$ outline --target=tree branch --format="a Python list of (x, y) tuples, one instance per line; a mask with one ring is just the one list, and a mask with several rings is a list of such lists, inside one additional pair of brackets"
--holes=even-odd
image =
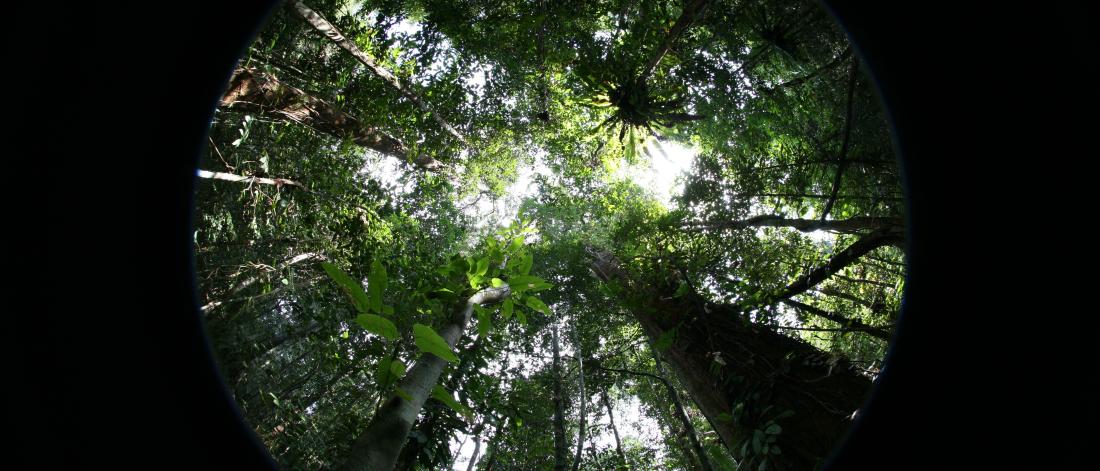
[(847, 233), (852, 233), (860, 231), (879, 229), (886, 227), (901, 227), (904, 221), (899, 217), (857, 217), (841, 220), (831, 220), (825, 221), (805, 219), (789, 219), (773, 215), (761, 215), (742, 220), (720, 221), (684, 222), (682, 228), (705, 229), (742, 229), (750, 227), (788, 227), (796, 229), (802, 232), (811, 232), (817, 230), (828, 230)]
[(466, 137), (458, 131), (437, 112), (436, 112), (413, 91), (401, 82), (397, 77), (381, 66), (361, 50), (355, 43), (348, 39), (333, 25), (318, 13), (307, 6), (300, 0), (294, 0), (289, 4), (297, 14), (324, 36), (348, 52), (375, 74), (411, 101), (426, 114), (432, 117), (443, 129), (461, 142), (465, 147), (470, 147)]
[(839, 190), (842, 175), (846, 165), (844, 161), (849, 148), (851, 131), (853, 118), (853, 100), (858, 68), (858, 57), (854, 56), (849, 79), (849, 84), (847, 98), (847, 111), (844, 132), (844, 137), (838, 161), (838, 165), (834, 180), (830, 197), (826, 204), (821, 216), (821, 221), (825, 221), (825, 219), (835, 203)]
[(781, 302), (808, 290), (857, 260), (862, 256), (882, 246), (900, 244), (904, 242), (904, 238), (899, 228), (892, 227), (878, 230), (864, 236), (852, 244), (821, 266), (810, 271), (778, 292), (765, 298), (759, 305), (765, 306)]
[(889, 342), (890, 338), (890, 333), (882, 329), (868, 325), (858, 320), (847, 318), (841, 316), (810, 305), (805, 304), (791, 299), (783, 299), (781, 302), (810, 314), (827, 319), (847, 327), (839, 329), (815, 328), (775, 327), (780, 329), (799, 330), (836, 331), (860, 331)]
[(677, 20), (653, 55), (641, 70), (638, 76), (638, 82), (645, 82), (661, 60), (670, 49), (673, 43), (685, 31), (689, 28), (698, 16), (706, 7), (707, 0), (687, 0), (680, 16)]
[(200, 169), (196, 171), (199, 178), (219, 180), (233, 182), (244, 182), (271, 185), (278, 187), (285, 185), (297, 187), (302, 189), (308, 192), (310, 190), (302, 184), (293, 180), (277, 178), (266, 178), (250, 176), (244, 176), (220, 172), (212, 172)]

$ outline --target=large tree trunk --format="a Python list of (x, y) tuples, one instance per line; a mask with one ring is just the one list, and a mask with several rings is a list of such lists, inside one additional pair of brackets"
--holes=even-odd
[(435, 111), (409, 87), (401, 82), (398, 78), (375, 62), (371, 57), (366, 54), (351, 40), (342, 35), (340, 31), (323, 17), (299, 0), (294, 0), (289, 3), (292, 9), (303, 19), (323, 35), (348, 52), (376, 75), (411, 101), (427, 115), (431, 116), (446, 132), (453, 136), (464, 145), (470, 147), (465, 137), (458, 131), (437, 112)]
[[(633, 282), (611, 254), (599, 254), (593, 268), (605, 281), (612, 281), (623, 287), (621, 294), (652, 343), (668, 332), (675, 331), (671, 345), (663, 355), (683, 383), (702, 412), (714, 426), (724, 444), (746, 469), (756, 469), (756, 464), (766, 459), (770, 470), (808, 470), (820, 465), (847, 431), (872, 383), (843, 359), (826, 360), (827, 356), (809, 344), (747, 322), (738, 306), (713, 304), (694, 293), (676, 294), (680, 281), (672, 280), (648, 285)], [(766, 454), (752, 445), (758, 429), (762, 435), (773, 419), (782, 429), (769, 449), (780, 446), (781, 454)], [(785, 411), (793, 411), (793, 416), (779, 417)]]
[[(397, 386), (410, 397), (411, 402), (394, 395), (379, 410), (364, 433), (356, 439), (341, 469), (348, 470), (391, 470), (418, 415), (446, 365), (446, 361), (432, 354), (424, 353)], [(468, 299), (464, 309), (449, 323), (439, 330), (440, 335), (452, 349), (469, 323), (473, 310), (473, 306), (502, 300), (510, 295), (510, 289), (505, 286), (498, 288), (487, 288), (475, 294)]]
[(562, 372), (560, 361), (560, 355), (558, 329), (556, 322), (552, 326), (552, 343), (553, 365), (554, 378), (553, 383), (553, 401), (555, 410), (553, 419), (554, 435), (554, 471), (564, 471), (566, 468), (566, 448), (564, 426), (564, 408), (562, 388)]
[[(322, 133), (341, 139), (348, 139), (361, 146), (405, 161), (407, 150), (402, 142), (377, 128), (366, 124), (322, 99), (313, 96), (298, 88), (282, 83), (273, 75), (252, 67), (241, 67), (235, 71), (228, 89), (220, 101), (221, 107), (263, 114), (272, 118), (302, 124)], [(423, 170), (435, 171), (442, 167), (441, 163), (423, 155), (412, 162)]]

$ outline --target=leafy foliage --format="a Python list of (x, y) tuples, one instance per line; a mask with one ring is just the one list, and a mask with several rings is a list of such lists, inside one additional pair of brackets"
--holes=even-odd
[[(293, 470), (339, 467), (356, 438), (390, 397), (411, 397), (400, 383), (427, 353), (448, 361), (399, 458), (400, 469), (440, 469), (455, 461), (458, 441), (475, 437), (482, 443), (478, 469), (545, 469), (553, 466), (553, 383), (561, 383), (566, 437), (578, 436), (583, 402), (588, 433), (580, 468), (699, 469), (705, 458), (713, 469), (791, 469), (798, 416), (771, 405), (790, 385), (753, 385), (722, 418), (704, 416), (671, 364), (655, 360), (691, 337), (690, 320), (652, 336), (639, 323), (663, 299), (641, 295), (636, 286), (660, 287), (665, 298), (744, 308), (735, 320), (812, 345), (819, 354), (774, 366), (787, 373), (805, 363), (854, 365), (873, 378), (887, 345), (867, 329), (889, 332), (900, 311), (906, 265), (900, 246), (883, 244), (784, 301), (774, 296), (883, 226), (806, 230), (789, 221), (901, 221), (899, 180), (885, 118), (844, 34), (814, 2), (711, 1), (672, 35), (689, 2), (343, 1), (322, 0), (308, 3), (470, 139), (467, 147), (411, 102), (285, 8), (276, 12), (241, 60), (399, 140), (410, 150), (406, 158), (393, 158), (303, 125), (272, 109), (247, 112), (227, 105), (217, 109), (201, 168), (243, 176), (291, 180), (302, 186), (201, 180), (196, 197), (196, 268), (206, 324), (227, 382), (249, 424), (283, 466)], [(651, 189), (621, 177), (620, 168), (654, 161), (666, 143), (696, 150), (678, 193), (669, 201), (656, 200)], [(508, 298), (471, 306), (471, 317), (453, 348), (440, 336), (476, 293), (507, 288)], [(613, 254), (633, 288), (599, 273), (593, 261), (598, 254)], [(733, 382), (727, 357), (717, 353), (707, 366), (712, 377)], [(555, 326), (563, 333), (562, 368), (552, 368), (550, 333)], [(622, 441), (622, 454), (613, 443), (607, 409), (596, 398), (607, 392)], [(729, 422), (746, 431), (728, 450), (716, 430)], [(417, 155), (445, 163), (447, 171), (427, 172), (414, 164)], [(685, 438), (695, 430), (704, 456)]]

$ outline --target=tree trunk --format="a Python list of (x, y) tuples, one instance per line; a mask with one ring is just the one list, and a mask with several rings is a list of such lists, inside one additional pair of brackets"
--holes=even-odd
[(698, 439), (693, 425), (687, 416), (678, 393), (675, 388), (668, 379), (664, 377), (661, 371), (661, 362), (654, 349), (654, 355), (658, 371), (661, 375), (656, 375), (648, 373), (622, 369), (608, 368), (597, 365), (596, 367), (603, 370), (650, 377), (658, 380), (664, 385), (675, 408), (676, 414), (684, 429), (684, 433), (688, 438), (692, 448), (697, 457), (702, 468), (707, 471), (712, 470), (708, 459)]
[(601, 400), (607, 411), (611, 429), (612, 429), (616, 447), (616, 451), (621, 463), (622, 469), (629, 469), (629, 464), (622, 448), (620, 437), (614, 419), (613, 410), (606, 391), (601, 391)]
[(467, 467), (467, 471), (474, 471), (477, 460), (479, 456), (481, 444), (478, 436), (474, 436), (475, 443), (475, 447), (472, 454)]
[[(684, 428), (684, 432), (693, 450), (697, 456), (701, 467), (705, 471), (712, 471), (712, 467), (709, 459), (699, 440), (694, 426), (687, 415), (680, 397), (679, 393), (669, 380), (663, 378), (663, 382), (674, 405), (677, 414)], [(655, 367), (658, 373), (663, 377), (665, 376), (662, 365), (662, 361), (658, 352), (654, 348), (653, 353), (655, 363)]]
[(486, 465), (484, 471), (493, 471), (497, 457), (498, 442), (509, 422), (509, 421), (506, 417), (497, 427), (489, 441), (488, 445)]
[(579, 394), (579, 423), (578, 440), (574, 460), (572, 467), (572, 471), (578, 471), (581, 461), (586, 431), (586, 407), (588, 400), (585, 390), (584, 375), (584, 370), (582, 349), (574, 326), (571, 330), (578, 366)]
[[(404, 161), (408, 151), (402, 142), (379, 129), (364, 123), (327, 102), (295, 87), (281, 83), (277, 77), (252, 67), (241, 67), (235, 71), (228, 89), (219, 103), (224, 108), (264, 114), (272, 118), (294, 122), (307, 126), (319, 132), (341, 139), (348, 139), (358, 145)], [(442, 168), (442, 164), (429, 157), (417, 157), (413, 163), (423, 170), (434, 171)]]
[(466, 138), (449, 123), (437, 112), (428, 105), (413, 91), (390, 72), (378, 64), (366, 54), (352, 41), (343, 36), (340, 31), (323, 17), (299, 0), (294, 0), (289, 4), (296, 13), (323, 35), (348, 52), (375, 74), (411, 101), (424, 113), (432, 117), (445, 131), (453, 136), (464, 145), (469, 147)]
[(564, 408), (562, 388), (562, 379), (558, 331), (556, 322), (552, 324), (552, 346), (554, 377), (553, 386), (553, 399), (555, 410), (553, 419), (554, 433), (554, 471), (564, 471), (566, 468), (566, 448), (564, 426)]
[[(770, 470), (805, 470), (820, 465), (849, 428), (851, 419), (870, 389), (871, 382), (859, 374), (844, 358), (829, 362), (824, 354), (809, 344), (747, 322), (738, 306), (713, 304), (691, 292), (677, 296), (678, 279), (646, 284), (633, 282), (612, 255), (598, 252), (593, 268), (602, 279), (619, 284), (624, 299), (650, 340), (655, 344), (666, 332), (675, 331), (671, 345), (664, 354), (700, 409), (715, 428), (726, 448), (750, 470), (766, 458)], [(754, 440), (774, 435), (776, 442), (768, 445), (771, 452), (778, 445), (782, 454), (767, 453), (753, 445)], [(773, 422), (782, 429), (771, 427), (772, 435), (763, 434)], [(789, 410), (794, 416), (780, 416)]]
[[(446, 470), (450, 471), (454, 469), (454, 464), (456, 461), (458, 456), (458, 452), (457, 454), (452, 455), (448, 462), (447, 467), (446, 465)], [(463, 438), (463, 439), (459, 441), (459, 446), (457, 450), (459, 453), (462, 448), (467, 440), (467, 438)], [(448, 441), (449, 443), (449, 438)]]
[(875, 230), (887, 227), (903, 227), (902, 217), (854, 217), (849, 219), (824, 221), (805, 219), (790, 219), (772, 215), (761, 215), (742, 220), (688, 223), (681, 225), (686, 229), (742, 229), (752, 227), (788, 227), (796, 229), (802, 232), (810, 232), (818, 230), (823, 230), (850, 233)]
[[(425, 352), (397, 386), (410, 397), (411, 402), (394, 395), (378, 411), (365, 432), (354, 442), (342, 470), (391, 470), (406, 440), (414, 422), (446, 365), (446, 360)], [(505, 286), (498, 288), (486, 288), (470, 297), (461, 313), (438, 332), (452, 349), (463, 333), (472, 316), (473, 306), (502, 300), (510, 294), (510, 289)]]

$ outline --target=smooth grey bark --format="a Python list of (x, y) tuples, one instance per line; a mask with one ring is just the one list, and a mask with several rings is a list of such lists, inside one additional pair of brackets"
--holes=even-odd
[(376, 75), (411, 101), (423, 112), (431, 117), (448, 133), (457, 139), (464, 145), (470, 147), (466, 137), (445, 120), (439, 113), (435, 111), (413, 91), (390, 72), (381, 66), (365, 53), (351, 40), (347, 38), (333, 25), (318, 13), (310, 8), (300, 0), (295, 0), (288, 3), (297, 14), (324, 36), (348, 52)]
[(553, 386), (553, 399), (555, 411), (553, 419), (554, 437), (554, 471), (564, 471), (566, 468), (566, 448), (564, 426), (564, 408), (562, 388), (562, 374), (559, 343), (558, 330), (556, 322), (551, 325), (552, 335), (552, 346), (554, 377)]
[[(408, 401), (396, 395), (388, 400), (378, 411), (365, 432), (356, 439), (347, 458), (340, 469), (351, 471), (388, 470), (392, 469), (414, 423), (446, 365), (446, 360), (425, 352), (397, 386), (413, 400)], [(457, 344), (470, 320), (475, 305), (501, 301), (510, 295), (510, 287), (504, 286), (498, 288), (486, 288), (470, 297), (461, 312), (438, 332), (451, 349)]]
[(629, 464), (623, 450), (619, 434), (614, 420), (613, 409), (607, 394), (606, 391), (601, 391), (601, 401), (606, 408), (610, 424), (615, 441), (617, 453), (624, 469), (629, 469)]
[(574, 326), (571, 331), (578, 367), (579, 389), (579, 426), (577, 447), (572, 467), (572, 471), (578, 471), (581, 461), (586, 431), (586, 407), (588, 400), (585, 390), (583, 359), (582, 349)]

